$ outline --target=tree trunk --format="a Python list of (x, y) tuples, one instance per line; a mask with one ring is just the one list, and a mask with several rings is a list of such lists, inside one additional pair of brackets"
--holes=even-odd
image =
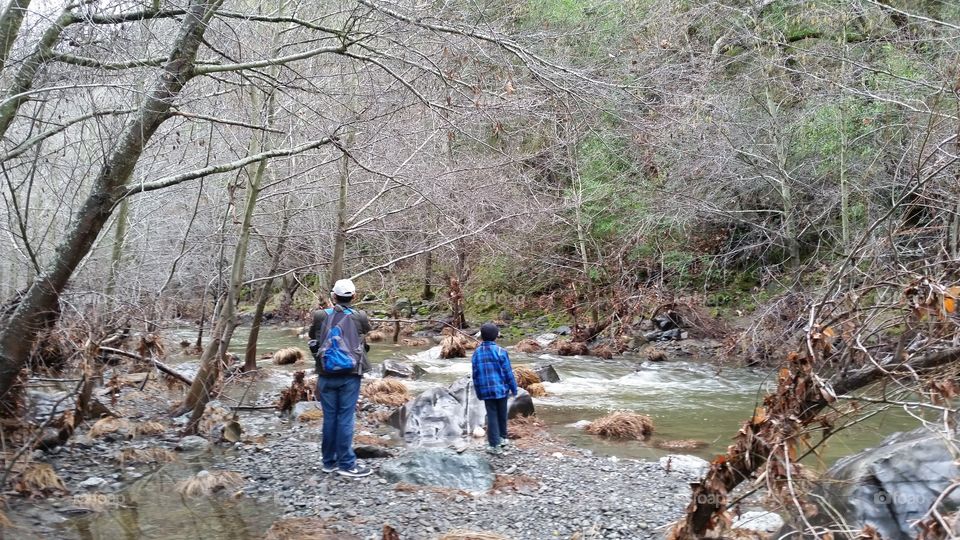
[(10, 51), (19, 33), (20, 27), (29, 7), (31, 0), (10, 0), (5, 9), (0, 17), (0, 71), (5, 65)]
[[(270, 278), (265, 280), (258, 292), (257, 301), (245, 352), (243, 371), (257, 370), (257, 342), (266, 304), (271, 295), (272, 287), (274, 280)], [(268, 275), (274, 275), (279, 268), (283, 259), (290, 214), (288, 206), (289, 198), (284, 203), (284, 209), (278, 238)]]
[(433, 269), (433, 260), (432, 251), (427, 251), (424, 255), (424, 277), (422, 297), (423, 300), (431, 300), (435, 297), (432, 289)]
[(122, 260), (124, 243), (127, 232), (129, 209), (129, 200), (125, 198), (120, 203), (111, 255), (111, 262), (105, 292), (107, 299), (108, 305), (113, 304), (113, 298)]
[[(349, 159), (347, 153), (343, 152), (340, 160), (339, 177), (339, 188), (337, 210), (337, 224), (334, 239), (334, 246), (328, 279), (328, 290), (332, 290), (335, 282), (343, 277), (347, 222), (347, 205), (349, 170)], [(351, 137), (347, 136), (347, 144)]]
[[(57, 312), (60, 295), (76, 268), (88, 253), (110, 216), (114, 206), (125, 193), (125, 186), (147, 143), (162, 123), (168, 118), (171, 105), (191, 76), (197, 51), (211, 16), (222, 0), (194, 0), (189, 7), (171, 49), (170, 55), (148, 97), (124, 130), (118, 142), (92, 182), (90, 192), (61, 241), (52, 260), (41, 275), (33, 281), (17, 308), (0, 331), (0, 403), (16, 403), (11, 391), (48, 314)], [(0, 135), (5, 132), (14, 113), (0, 106)]]

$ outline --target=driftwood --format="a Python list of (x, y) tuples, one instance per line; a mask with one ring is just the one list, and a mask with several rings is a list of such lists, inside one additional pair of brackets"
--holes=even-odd
[[(193, 381), (187, 377), (181, 374), (170, 367), (159, 361), (151, 358), (150, 360), (158, 370), (180, 381), (188, 386), (192, 385)], [(145, 363), (148, 360), (137, 354), (124, 350), (107, 347), (100, 347), (99, 351), (131, 358)]]

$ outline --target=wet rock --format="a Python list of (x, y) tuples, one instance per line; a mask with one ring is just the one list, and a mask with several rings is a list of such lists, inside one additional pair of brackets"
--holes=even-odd
[(780, 529), (784, 525), (784, 521), (782, 517), (776, 513), (765, 511), (749, 511), (742, 514), (733, 522), (732, 527), (734, 529), (753, 531), (763, 534), (773, 533)]
[(534, 366), (534, 370), (542, 382), (546, 382), (555, 383), (560, 382), (560, 376), (552, 364), (542, 364)]
[(660, 458), (659, 463), (661, 467), (668, 472), (690, 477), (701, 478), (709, 467), (709, 462), (699, 457), (688, 455), (668, 455)]
[(427, 372), (418, 365), (414, 364), (413, 365), (407, 364), (394, 360), (389, 359), (384, 361), (382, 365), (383, 373), (383, 377), (391, 377), (417, 379)]
[(99, 477), (94, 476), (88, 478), (81, 482), (80, 481), (79, 487), (87, 489), (93, 489), (101, 487), (108, 483), (106, 479)]
[(392, 457), (394, 455), (387, 448), (371, 445), (358, 445), (353, 448), (357, 458), (364, 459), (380, 459)]
[(663, 331), (667, 331), (680, 328), (682, 325), (682, 319), (680, 315), (674, 311), (668, 311), (658, 315), (652, 319), (652, 321), (656, 329)]
[(552, 330), (552, 333), (562, 336), (570, 335), (572, 330), (569, 326), (563, 325), (565, 326), (560, 326)]
[(181, 439), (175, 448), (176, 450), (184, 452), (197, 452), (204, 451), (210, 448), (211, 444), (207, 439), (197, 436), (188, 436)]
[(293, 408), (291, 413), (291, 417), (294, 421), (299, 422), (302, 415), (309, 411), (323, 411), (319, 401), (302, 401), (296, 403)]
[(510, 419), (522, 416), (531, 416), (535, 413), (534, 404), (531, 395), (525, 390), (520, 388), (516, 397), (510, 397), (508, 401), (508, 418)]
[(552, 333), (545, 333), (534, 337), (535, 341), (542, 347), (546, 347), (558, 339), (558, 334)]
[[(839, 460), (823, 477), (811, 500), (824, 500), (830, 512), (822, 511), (810, 522), (814, 525), (831, 525), (823, 521), (835, 511), (855, 531), (867, 525), (874, 527), (881, 538), (894, 540), (915, 538), (922, 532), (913, 524), (926, 514), (931, 506), (960, 474), (960, 469), (951, 450), (960, 440), (955, 432), (949, 433), (920, 429), (911, 432), (895, 434), (881, 442), (879, 446)], [(938, 508), (941, 515), (948, 515), (960, 509), (960, 491), (954, 490), (944, 497)], [(777, 534), (787, 534), (791, 532), (787, 526)]]
[(412, 452), (400, 458), (386, 462), (381, 466), (380, 473), (389, 482), (402, 482), (417, 485), (436, 486), (473, 491), (487, 491), (493, 486), (494, 476), (489, 462), (477, 453), (459, 453), (443, 450), (421, 449)]

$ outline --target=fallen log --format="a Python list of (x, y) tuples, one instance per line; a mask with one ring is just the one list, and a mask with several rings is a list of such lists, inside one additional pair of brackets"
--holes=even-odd
[[(158, 370), (180, 381), (188, 386), (193, 384), (192, 380), (176, 371), (172, 368), (155, 359), (149, 359)], [(147, 361), (141, 355), (120, 349), (108, 347), (99, 347), (99, 351), (131, 358), (143, 362)]]

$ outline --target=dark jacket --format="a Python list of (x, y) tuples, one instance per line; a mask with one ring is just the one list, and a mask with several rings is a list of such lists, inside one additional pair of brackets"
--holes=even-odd
[[(318, 341), (323, 341), (327, 336), (318, 336), (327, 318), (327, 314), (324, 309), (314, 311), (313, 317), (313, 321), (309, 329), (308, 334), (309, 338)], [(341, 307), (348, 308), (353, 312), (350, 315), (354, 320), (356, 326), (362, 337), (364, 335), (371, 331), (371, 325), (368, 317), (366, 313), (360, 310), (353, 308), (348, 304), (340, 304)], [(360, 374), (370, 371), (371, 367), (366, 352), (363, 353), (360, 366), (361, 368)]]

